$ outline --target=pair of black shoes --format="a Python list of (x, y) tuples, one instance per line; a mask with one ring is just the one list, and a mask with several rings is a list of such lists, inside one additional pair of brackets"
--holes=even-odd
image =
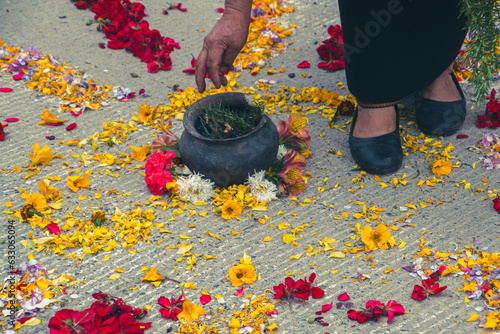
[[(357, 109), (353, 117), (349, 139), (350, 150), (353, 157), (359, 167), (369, 173), (376, 174), (381, 174), (394, 172), (401, 167), (403, 159), (403, 154), (401, 146), (399, 128), (399, 111), (397, 105), (395, 105), (396, 113), (396, 130), (390, 133), (381, 136), (369, 138), (357, 138), (352, 136), (353, 131), (357, 116)], [(456, 132), (464, 122), (466, 115), (466, 101), (462, 89), (452, 72), (452, 77), (457, 88), (461, 96), (461, 100), (450, 102), (443, 102), (431, 100), (416, 95), (416, 121), (417, 125), (422, 132), (428, 135), (435, 136), (448, 136)]]

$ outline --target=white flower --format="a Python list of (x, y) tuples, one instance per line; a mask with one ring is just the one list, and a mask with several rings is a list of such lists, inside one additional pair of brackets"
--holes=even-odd
[(263, 202), (267, 202), (272, 200), (277, 199), (276, 192), (277, 194), (277, 188), (275, 184), (266, 179), (264, 175), (266, 171), (260, 171), (251, 176), (249, 175), (246, 185), (250, 188), (251, 192), (251, 196), (255, 196), (258, 201)]
[(179, 188), (178, 195), (192, 202), (203, 201), (208, 201), (214, 194), (213, 187), (214, 183), (208, 180), (202, 178), (203, 175), (195, 173), (185, 177), (179, 178), (176, 182)]
[(279, 145), (277, 156), (277, 160), (278, 160), (285, 156), (288, 150), (284, 145)]

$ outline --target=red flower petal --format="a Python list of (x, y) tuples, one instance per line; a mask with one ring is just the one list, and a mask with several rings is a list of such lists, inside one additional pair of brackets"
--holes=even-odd
[(22, 325), (23, 324), (27, 321), (33, 318), (34, 317), (24, 317), (19, 319), (18, 318), (18, 323), (19, 321)]
[(52, 233), (57, 235), (58, 234), (60, 233), (60, 230), (58, 225), (54, 223), (52, 223), (47, 225), (47, 229)]
[(70, 131), (76, 128), (77, 126), (77, 124), (76, 123), (72, 123), (65, 128), (67, 129), (65, 130)]
[(17, 118), (7, 118), (3, 121), (10, 122), (17, 122), (20, 120)]
[(15, 75), (12, 76), (13, 80), (20, 80), (25, 74), (26, 73), (23, 72), (19, 73)]
[(191, 68), (190, 69), (186, 69), (182, 71), (182, 72), (190, 74), (194, 74), (195, 73), (195, 69)]
[(323, 297), (325, 293), (325, 291), (317, 287), (312, 287), (311, 292), (312, 292), (312, 296), (315, 300), (316, 299)]
[(147, 66), (148, 72), (149, 73), (154, 73), (158, 72), (159, 68), (159, 66), (158, 62), (154, 61), (150, 62), (149, 62)]
[(220, 13), (224, 13), (225, 9), (223, 8), (217, 8), (216, 11)]
[(469, 136), (464, 134), (460, 134), (455, 137), (458, 139), (470, 138), (469, 137)]
[(237, 297), (242, 296), (243, 296), (244, 292), (244, 287), (243, 286), (233, 295), (235, 296), (239, 296)]
[(145, 89), (140, 89), (139, 91), (139, 95), (141, 95), (145, 93)]
[(340, 297), (336, 298), (340, 301), (346, 301), (350, 299), (350, 296), (346, 293), (348, 292), (345, 292), (342, 294), (338, 296)]
[(0, 87), (0, 92), (5, 93), (11, 92), (13, 90), (12, 88), (2, 87), (1, 89)]
[(54, 140), (55, 138), (55, 136), (45, 136), (46, 139), (50, 140)]
[(208, 304), (211, 300), (212, 299), (210, 295), (203, 295), (200, 297), (200, 301), (202, 305), (204, 305)]
[(182, 4), (181, 3), (177, 3), (177, 4), (173, 6), (175, 8), (183, 12), (185, 12), (188, 10), (185, 8), (181, 8)]
[(70, 113), (74, 116), (79, 116), (83, 113), (84, 109), (81, 109), (78, 113), (71, 110), (70, 109)]
[(318, 315), (320, 315), (325, 312), (326, 312), (332, 308), (333, 306), (333, 301), (332, 303), (323, 305), (322, 308), (322, 310), (320, 311), (314, 312)]
[(310, 68), (310, 63), (308, 61), (304, 61), (302, 62), (296, 66), (299, 68)]

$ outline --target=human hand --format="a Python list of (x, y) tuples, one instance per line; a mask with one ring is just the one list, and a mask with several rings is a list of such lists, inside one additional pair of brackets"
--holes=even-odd
[(217, 90), (222, 85), (227, 85), (227, 79), (221, 74), (234, 69), (233, 64), (234, 61), (245, 44), (247, 40), (250, 21), (251, 0), (243, 0), (241, 1), (231, 1), (237, 5), (227, 5), (224, 14), (207, 36), (205, 37), (202, 49), (196, 61), (195, 72), (195, 76), (196, 84), (200, 93), (204, 91), (206, 87), (205, 79), (207, 72)]

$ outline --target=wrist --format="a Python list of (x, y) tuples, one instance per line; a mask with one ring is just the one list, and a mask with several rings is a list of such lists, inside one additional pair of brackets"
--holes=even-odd
[(225, 0), (225, 9), (223, 17), (231, 18), (240, 22), (250, 23), (251, 12), (252, 6), (252, 0)]

